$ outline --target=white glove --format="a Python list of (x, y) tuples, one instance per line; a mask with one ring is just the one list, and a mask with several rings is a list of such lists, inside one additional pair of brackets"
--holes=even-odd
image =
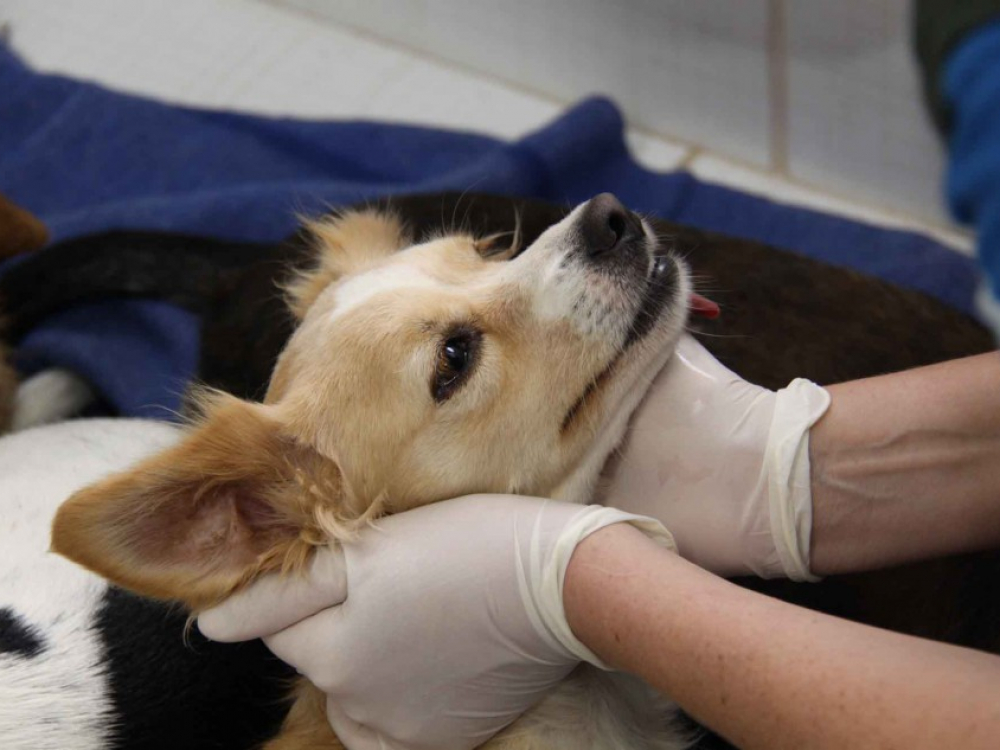
[(794, 580), (817, 580), (808, 570), (812, 514), (809, 454), (809, 429), (825, 414), (831, 398), (823, 388), (800, 378), (776, 393), (749, 383), (722, 365), (692, 337), (685, 334), (671, 360), (658, 375), (633, 418), (625, 443), (605, 470), (602, 503), (659, 519), (673, 533), (682, 556), (720, 575), (756, 575), (767, 578), (784, 576)]
[(328, 695), (328, 719), (340, 739), (350, 750), (474, 748), (531, 708), (582, 659), (601, 666), (599, 659), (571, 633), (563, 610), (562, 589), (565, 572), (577, 544), (591, 533), (612, 523), (629, 522), (672, 549), (672, 539), (659, 523), (611, 509), (512, 496), (469, 496), (402, 513), (382, 520), (350, 542), (318, 552), (305, 579), (267, 577), (199, 618), (199, 627), (207, 637), (228, 642), (262, 636), (272, 652), (296, 668)]

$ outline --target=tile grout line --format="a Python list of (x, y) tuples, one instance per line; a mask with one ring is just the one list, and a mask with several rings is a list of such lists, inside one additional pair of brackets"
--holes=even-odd
[[(879, 205), (866, 204), (845, 192), (830, 189), (790, 175), (782, 175), (759, 166), (742, 163), (727, 156), (703, 149), (692, 161), (691, 167), (685, 166), (698, 176), (697, 162), (704, 158), (720, 163), (727, 163), (738, 169), (751, 173), (761, 178), (774, 180), (783, 183), (788, 189), (804, 191), (855, 208), (859, 211), (869, 211), (884, 218), (881, 222), (878, 218), (859, 218), (859, 214), (853, 214), (837, 209), (813, 208), (835, 216), (848, 217), (854, 216), (855, 220), (882, 226), (893, 226), (932, 235), (945, 244), (952, 245), (956, 242), (964, 245), (974, 237), (973, 231), (960, 225), (951, 224)], [(810, 204), (790, 198), (778, 196), (767, 190), (747, 187), (741, 180), (727, 182), (719, 177), (709, 181), (728, 186), (778, 202), (810, 208)]]
[(328, 26), (340, 29), (373, 44), (394, 49), (397, 51), (475, 78), (504, 86), (517, 92), (528, 95), (563, 108), (573, 102), (533, 88), (525, 84), (491, 74), (471, 65), (431, 52), (426, 49), (383, 35), (361, 26), (340, 20), (335, 20), (316, 10), (278, 0), (255, 0), (263, 4), (290, 14), (304, 17)]
[(685, 155), (679, 163), (677, 169), (687, 171), (693, 173), (694, 162), (704, 156), (709, 157), (715, 156), (711, 152), (707, 151), (701, 146), (694, 145), (689, 148)]
[[(530, 95), (541, 102), (564, 104), (556, 97), (534, 91), (529, 87), (512, 84), (503, 79), (470, 67), (461, 65), (350, 25), (336, 22), (321, 14), (275, 0), (256, 0), (263, 7), (320, 22), (322, 27), (341, 30), (373, 43), (429, 61), (446, 69), (466, 74), (481, 81), (495, 83)], [(629, 124), (629, 131), (648, 136), (668, 146), (681, 148), (687, 150), (680, 162), (671, 168), (693, 170), (702, 158), (718, 159), (762, 176), (780, 180), (792, 188), (799, 187), (860, 208), (871, 207), (851, 195), (803, 180), (732, 156), (715, 152), (686, 140), (669, 136), (645, 127)], [(876, 205), (875, 210), (889, 220), (919, 231), (931, 233), (943, 232), (968, 237), (968, 233), (950, 224), (896, 209)], [(769, 25), (767, 39), (771, 39), (773, 33), (784, 42), (780, 48), (784, 57), (785, 67), (778, 69), (787, 85), (789, 45), (787, 22), (790, 10), (785, 0), (768, 0), (771, 17), (781, 22), (779, 26)], [(766, 190), (757, 193), (784, 202), (797, 203), (787, 198), (773, 198)], [(135, 93), (133, 87), (125, 90)]]
[[(514, 92), (531, 97), (563, 109), (573, 104), (576, 100), (564, 99), (521, 82), (493, 74), (471, 65), (437, 54), (415, 45), (408, 44), (392, 37), (384, 36), (364, 27), (351, 23), (332, 19), (318, 11), (295, 4), (289, 4), (280, 0), (257, 0), (255, 1), (291, 14), (299, 15), (342, 30), (369, 42), (396, 50), (458, 73), (507, 88)], [(701, 145), (678, 136), (661, 132), (650, 127), (626, 121), (626, 127), (637, 133), (657, 139), (666, 144), (688, 149), (701, 148)]]
[[(699, 156), (717, 158), (758, 174), (787, 182), (790, 187), (804, 189), (863, 208), (867, 206), (848, 195), (795, 177), (788, 171), (788, 37), (786, 20), (788, 11), (786, 0), (768, 0), (769, 20), (768, 45), (776, 49), (775, 60), (768, 58), (769, 92), (777, 92), (781, 111), (776, 113), (773, 100), (770, 107), (772, 130), (777, 130), (777, 136), (770, 133), (772, 152), (780, 154), (770, 169), (737, 157), (712, 151), (697, 143), (677, 136), (665, 134), (647, 127), (626, 122), (627, 128), (637, 133), (655, 138), (667, 144), (681, 147), (689, 151), (677, 168), (690, 169)], [(507, 87), (512, 90), (561, 107), (573, 103), (521, 83), (487, 73), (473, 66), (456, 61), (350, 23), (335, 21), (320, 12), (281, 0), (255, 0), (260, 3), (292, 14), (312, 19), (322, 24), (341, 29), (371, 43), (378, 44), (478, 79)], [(884, 206), (877, 206), (876, 210), (890, 219), (919, 231), (965, 235), (969, 233), (960, 227)]]

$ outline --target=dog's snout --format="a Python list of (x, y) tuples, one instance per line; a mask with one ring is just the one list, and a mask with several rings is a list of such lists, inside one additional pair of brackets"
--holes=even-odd
[(603, 193), (590, 200), (583, 209), (579, 218), (579, 229), (584, 251), (592, 259), (612, 252), (627, 242), (641, 236), (643, 232), (641, 224), (637, 216), (625, 208), (614, 194)]

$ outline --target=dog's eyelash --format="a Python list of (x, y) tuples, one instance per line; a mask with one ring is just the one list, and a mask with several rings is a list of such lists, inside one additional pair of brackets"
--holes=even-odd
[(438, 350), (431, 385), (431, 394), (436, 402), (442, 403), (452, 396), (469, 378), (475, 368), (480, 350), (482, 335), (479, 331), (467, 326), (461, 326), (452, 329), (442, 337)]

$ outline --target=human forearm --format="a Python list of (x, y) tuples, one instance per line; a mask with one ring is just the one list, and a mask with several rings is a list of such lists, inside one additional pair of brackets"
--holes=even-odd
[(811, 429), (810, 441), (813, 511), (811, 572), (824, 575), (876, 568), (908, 561), (1000, 545), (1000, 357), (995, 352), (906, 372), (830, 386), (831, 405), (826, 415)]
[(805, 610), (743, 590), (647, 542), (641, 534), (620, 524), (596, 533), (579, 545), (567, 571), (564, 596), (567, 618), (577, 636), (607, 662), (643, 677), (707, 725), (744, 748), (943, 747), (994, 747), (1000, 730), (1000, 658), (881, 631)]

